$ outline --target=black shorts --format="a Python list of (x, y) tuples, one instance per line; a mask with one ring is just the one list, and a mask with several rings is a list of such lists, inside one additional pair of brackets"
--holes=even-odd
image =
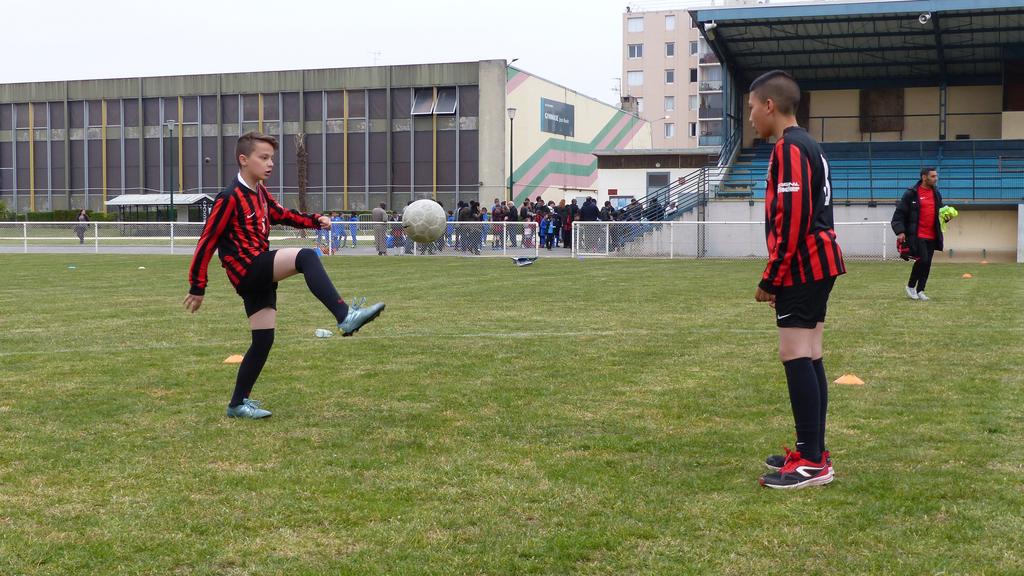
[(835, 276), (821, 281), (781, 288), (776, 295), (776, 304), (775, 309), (776, 321), (778, 328), (803, 328), (812, 329), (816, 327), (817, 323), (825, 321), (828, 298), (835, 282)]
[(276, 310), (276, 291), (279, 283), (273, 281), (273, 267), (276, 251), (268, 251), (258, 255), (249, 266), (246, 274), (236, 289), (236, 291), (243, 300), (246, 316), (248, 317), (265, 308), (272, 308)]

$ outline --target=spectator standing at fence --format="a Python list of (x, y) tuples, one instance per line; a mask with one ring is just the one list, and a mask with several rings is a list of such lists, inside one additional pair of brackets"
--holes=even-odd
[(549, 226), (551, 214), (544, 212), (541, 216), (540, 222), (538, 223), (540, 247), (548, 248), (549, 240), (548, 242), (549, 234)]
[(453, 210), (448, 210), (446, 230), (444, 240), (449, 247), (453, 247), (453, 237), (455, 225), (453, 224), (456, 217)]
[(517, 247), (518, 239), (520, 228), (517, 224), (519, 217), (519, 212), (514, 202), (510, 200), (511, 201), (506, 202), (506, 211), (507, 213), (506, 222), (509, 223), (506, 227), (508, 240), (511, 247)]
[(891, 225), (896, 234), (898, 242), (904, 242), (909, 246), (911, 255), (917, 257), (912, 269), (908, 283), (905, 289), (908, 297), (914, 300), (926, 301), (930, 299), (924, 292), (930, 272), (934, 251), (943, 251), (943, 235), (939, 219), (939, 210), (942, 205), (942, 197), (937, 187), (938, 175), (934, 166), (921, 169), (919, 181), (905, 191), (893, 214)]
[(270, 226), (282, 223), (297, 228), (330, 228), (330, 218), (316, 214), (306, 214), (284, 208), (268, 192), (263, 183), (271, 176), (277, 139), (260, 133), (248, 132), (237, 140), (235, 156), (240, 170), (233, 182), (217, 196), (198, 242), (188, 272), (189, 290), (183, 304), (188, 312), (196, 313), (202, 305), (208, 280), (207, 268), (215, 251), (218, 255), (230, 281), (242, 299), (251, 332), (251, 344), (239, 367), (234, 390), (226, 412), (228, 417), (257, 419), (272, 415), (249, 395), (268, 358), (274, 339), (278, 282), (301, 272), (310, 291), (334, 316), (343, 335), (349, 336), (377, 317), (384, 308), (383, 302), (364, 308), (354, 304), (350, 307), (340, 296), (328, 276), (316, 250), (309, 248), (269, 249)]
[(609, 222), (615, 220), (616, 215), (615, 210), (610, 201), (606, 200), (599, 214), (599, 220)]
[(525, 223), (526, 222), (532, 219), (533, 215), (531, 206), (528, 199), (524, 199), (522, 205), (519, 209), (519, 220)]
[(486, 207), (480, 207), (479, 220), (483, 223), (480, 228), (480, 234), (478, 244), (477, 242), (479, 248), (483, 248), (485, 244), (490, 231), (490, 225), (488, 224), (491, 220), (491, 214), (489, 214)]
[(387, 234), (387, 224), (388, 216), (386, 210), (386, 204), (382, 202), (372, 210), (371, 218), (374, 223), (374, 231), (375, 247), (378, 255), (387, 255), (387, 250), (386, 240)]
[(357, 235), (359, 218), (356, 212), (352, 212), (349, 219), (349, 234), (352, 240), (352, 247), (356, 249), (357, 243)]
[(797, 438), (795, 451), (789, 451), (783, 456), (769, 456), (764, 463), (775, 471), (761, 476), (760, 485), (772, 488), (797, 488), (827, 484), (833, 479), (832, 463), (825, 445), (825, 433), (828, 385), (823, 364), (823, 330), (829, 296), (837, 276), (846, 272), (834, 229), (828, 162), (820, 145), (797, 122), (795, 116), (800, 100), (800, 89), (792, 77), (775, 69), (755, 79), (749, 90), (750, 120), (760, 138), (776, 138), (769, 165), (765, 199), (765, 221), (768, 261), (755, 292), (755, 300), (772, 305), (778, 330), (779, 356), (785, 371)]
[(333, 254), (340, 248), (345, 237), (345, 228), (342, 217), (339, 212), (333, 212), (330, 218), (331, 222), (332, 248), (331, 253)]
[(90, 219), (85, 209), (81, 209), (76, 218), (77, 223), (74, 228), (75, 233), (80, 240), (80, 244), (84, 244), (84, 238)]

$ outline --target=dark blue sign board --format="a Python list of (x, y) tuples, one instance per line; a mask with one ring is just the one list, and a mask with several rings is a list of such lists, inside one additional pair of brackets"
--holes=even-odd
[(574, 106), (564, 103), (541, 98), (541, 131), (570, 137), (574, 137)]

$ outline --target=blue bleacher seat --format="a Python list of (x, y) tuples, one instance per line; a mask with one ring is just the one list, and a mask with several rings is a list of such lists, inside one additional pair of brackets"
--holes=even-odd
[[(954, 140), (950, 141), (846, 142), (824, 143), (823, 148), (830, 161), (834, 200), (855, 202), (878, 201), (887, 202), (897, 200), (907, 188), (918, 180), (921, 166), (936, 166), (940, 177), (939, 185), (945, 199), (962, 203), (1002, 201), (1016, 203), (1024, 200), (1024, 140)], [(772, 148), (772, 144), (760, 144), (754, 147), (742, 149), (722, 185), (720, 195), (763, 198), (768, 161)]]

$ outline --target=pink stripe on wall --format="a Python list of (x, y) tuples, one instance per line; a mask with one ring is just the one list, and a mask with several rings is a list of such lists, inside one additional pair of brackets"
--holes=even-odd
[[(539, 195), (543, 195), (549, 188), (555, 187), (566, 188), (564, 187), (581, 188), (591, 187), (596, 182), (597, 176), (596, 168), (591, 175), (583, 176), (577, 176), (561, 174), (550, 174), (543, 179), (540, 183), (532, 188), (529, 195), (531, 199)], [(514, 191), (517, 195), (524, 190), (520, 188)]]
[(514, 76), (509, 80), (507, 80), (506, 87), (506, 94), (510, 94), (530, 77), (530, 75), (520, 71)]
[(616, 149), (622, 149), (626, 148), (628, 144), (632, 142), (633, 139), (641, 129), (645, 123), (641, 121), (637, 121), (635, 125), (631, 129), (624, 139), (622, 139), (616, 147)]
[(554, 150), (550, 150), (541, 157), (526, 174), (517, 179), (517, 183), (529, 184), (538, 174), (544, 170), (549, 163), (557, 162), (584, 165), (588, 165), (594, 162), (595, 158), (592, 154), (577, 153)]
[(631, 118), (631, 116), (627, 114), (620, 114), (621, 118), (616, 122), (612, 130), (609, 131), (601, 141), (597, 144), (595, 149), (605, 149)]

